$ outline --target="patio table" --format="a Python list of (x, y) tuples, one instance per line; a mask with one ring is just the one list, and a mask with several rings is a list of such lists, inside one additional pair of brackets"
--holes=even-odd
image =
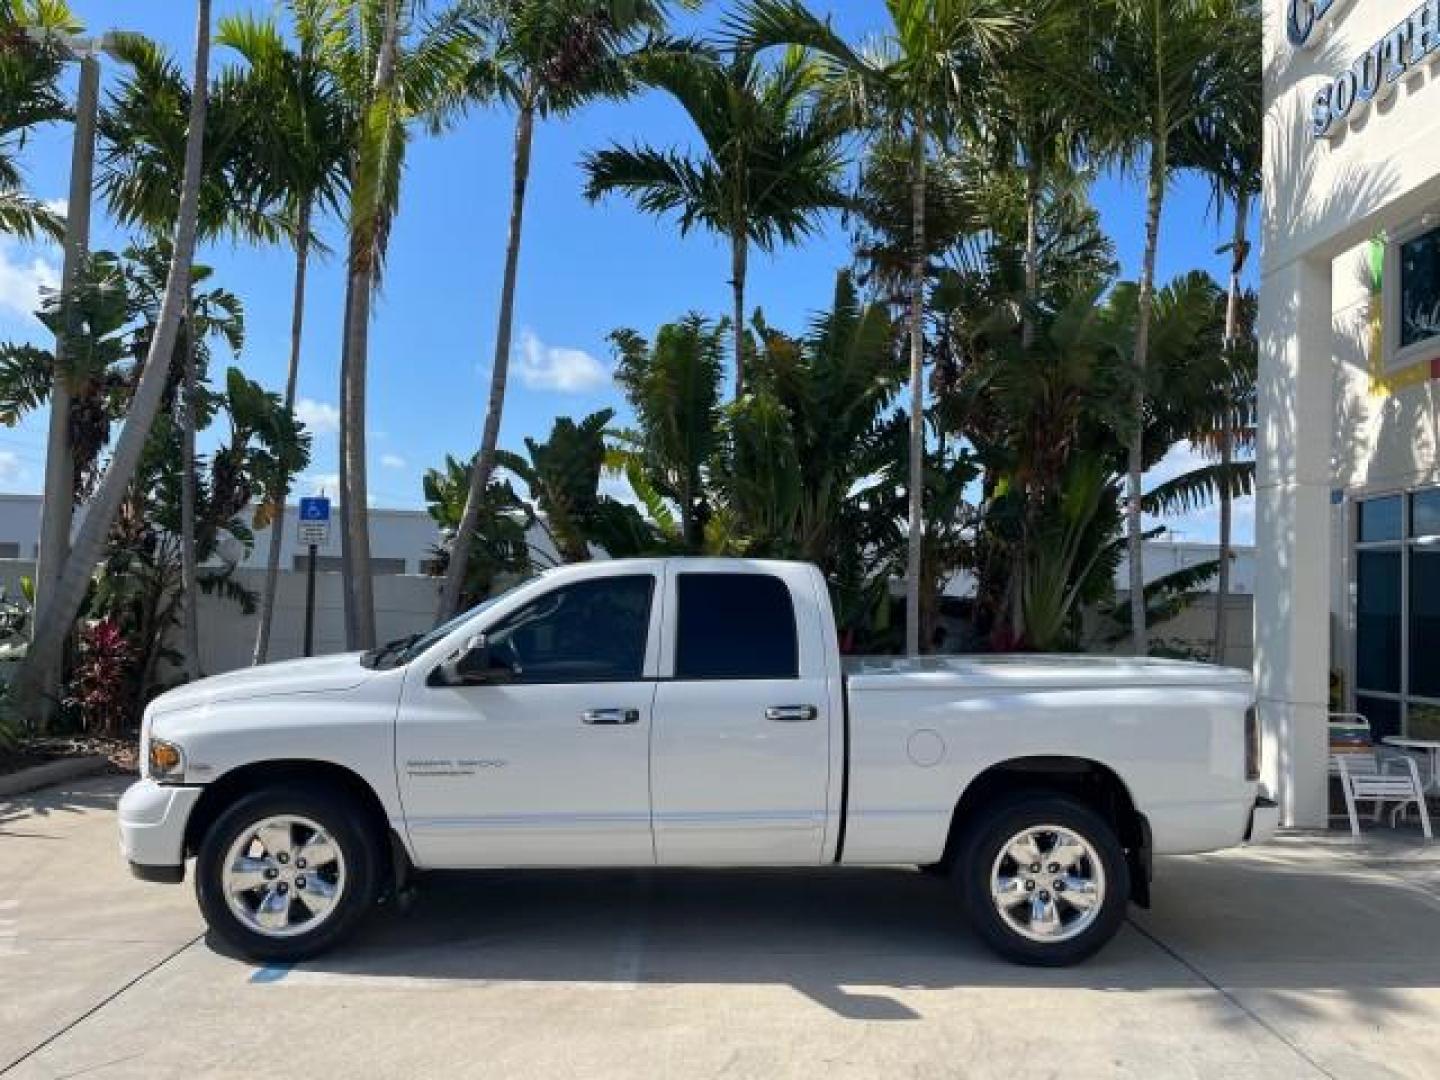
[(1388, 736), (1381, 739), (1384, 744), (1407, 750), (1422, 752), (1429, 756), (1429, 773), (1425, 780), (1427, 794), (1440, 794), (1440, 740), (1419, 739), (1399, 736)]

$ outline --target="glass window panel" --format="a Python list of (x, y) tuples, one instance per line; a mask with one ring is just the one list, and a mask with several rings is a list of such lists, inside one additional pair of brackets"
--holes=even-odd
[(1440, 741), (1440, 706), (1415, 702), (1410, 702), (1408, 706), (1406, 724), (1408, 736), (1412, 738), (1434, 740)]
[(1402, 496), (1396, 495), (1362, 501), (1359, 505), (1359, 525), (1358, 536), (1361, 543), (1396, 541), (1402, 539)]
[(516, 671), (515, 682), (535, 684), (620, 681), (638, 681), (642, 676), (654, 579), (650, 574), (599, 578), (565, 585), (540, 595), (487, 632), (489, 651), (500, 662)]
[(1369, 721), (1373, 741), (1378, 744), (1387, 736), (1397, 735), (1401, 734), (1401, 709), (1400, 702), (1386, 699), (1356, 696), (1356, 710)]
[(1382, 550), (1357, 552), (1357, 589), (1356, 684), (1358, 689), (1400, 692), (1401, 646), (1401, 551)]
[(1415, 492), (1411, 497), (1411, 537), (1440, 536), (1440, 488)]
[(1440, 699), (1440, 549), (1416, 547), (1411, 549), (1410, 582), (1410, 631), (1408, 644), (1410, 661), (1409, 693)]
[(1400, 245), (1401, 343), (1402, 348), (1440, 335), (1440, 230), (1432, 230)]
[(759, 574), (705, 574), (683, 573), (677, 577), (678, 605), (675, 678), (687, 680), (733, 679), (793, 679), (798, 677), (798, 644), (793, 606), (787, 586), (780, 578)]

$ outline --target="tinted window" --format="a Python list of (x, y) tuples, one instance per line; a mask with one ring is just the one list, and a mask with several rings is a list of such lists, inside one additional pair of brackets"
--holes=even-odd
[(1410, 652), (1409, 693), (1421, 696), (1440, 699), (1440, 550), (1418, 547), (1413, 549), (1410, 568), (1410, 622), (1409, 648)]
[(1402, 536), (1402, 498), (1398, 495), (1368, 500), (1359, 504), (1359, 520), (1358, 539), (1362, 543), (1400, 540)]
[(516, 683), (631, 681), (642, 678), (654, 578), (650, 574), (596, 579), (562, 586), (539, 596), (486, 633), (492, 659), (516, 670)]
[(1413, 493), (1411, 500), (1412, 520), (1411, 535), (1417, 538), (1421, 537), (1440, 536), (1440, 488)]
[(1400, 704), (1397, 700), (1356, 696), (1356, 711), (1368, 719), (1371, 731), (1372, 739), (1377, 745), (1386, 737), (1401, 734), (1401, 717)]
[(798, 677), (798, 650), (793, 607), (787, 586), (778, 578), (757, 574), (679, 574), (678, 579), (678, 620), (675, 676), (679, 679), (708, 680), (785, 679)]
[(1397, 550), (1370, 550), (1357, 553), (1357, 654), (1356, 685), (1359, 690), (1400, 691), (1401, 624), (1401, 553)]

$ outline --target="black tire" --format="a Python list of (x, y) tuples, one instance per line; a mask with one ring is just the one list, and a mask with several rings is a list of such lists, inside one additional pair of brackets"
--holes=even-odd
[[(375, 905), (381, 882), (383, 862), (381, 840), (360, 808), (343, 794), (324, 788), (306, 791), (275, 787), (257, 790), (237, 800), (217, 817), (202, 839), (197, 855), (195, 881), (197, 897), (203, 916), (212, 931), (242, 955), (265, 962), (296, 962), (325, 952), (350, 935)], [(327, 914), (312, 929), (285, 936), (274, 936), (251, 927), (231, 908), (222, 880), (228, 852), (241, 836), (266, 819), (283, 815), (307, 819), (323, 828), (343, 858), (344, 883)]]
[[(952, 871), (973, 928), (987, 946), (1005, 959), (1024, 965), (1058, 967), (1076, 964), (1095, 954), (1115, 936), (1125, 917), (1130, 893), (1130, 876), (1124, 850), (1110, 823), (1084, 804), (1063, 796), (1042, 792), (1013, 795), (976, 822), (964, 839)], [(1057, 878), (1073, 883), (1074, 876), (1062, 872), (1052, 875), (1043, 861), (1039, 874), (1030, 874), (1031, 867), (1018, 867), (1010, 856), (1000, 863), (1002, 874), (1019, 879), (1028, 878), (1034, 888), (1017, 896), (1045, 897), (1066, 925), (1056, 940), (1036, 940), (1011, 923), (992, 897), (991, 884), (1002, 849), (1021, 832), (1053, 825), (1077, 836), (1093, 851), (1096, 868), (1087, 854), (1079, 864), (1079, 877), (1103, 881), (1102, 897), (1089, 917), (1066, 899), (1063, 892), (1050, 893)], [(1023, 901), (1011, 908), (1017, 921), (1028, 924), (1030, 911)]]

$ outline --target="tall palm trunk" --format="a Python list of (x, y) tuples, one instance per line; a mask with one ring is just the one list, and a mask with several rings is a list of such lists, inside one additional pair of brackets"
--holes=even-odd
[(368, 337), (373, 287), (373, 236), (362, 236), (352, 247), (347, 288), (347, 318), (342, 375), (341, 410), (346, 422), (341, 432), (342, 487), (341, 512), (349, 565), (344, 584), (350, 649), (369, 649), (375, 647), (375, 624), (368, 527), (366, 448), (366, 387), (368, 363)]
[[(55, 349), (56, 369), (51, 390), (41, 527), (35, 578), (35, 599), (37, 619), (48, 604), (68, 554), (73, 521), (75, 481), (75, 465), (71, 429), (71, 372), (67, 351), (79, 330), (67, 303), (63, 332), (57, 335)], [(89, 248), (95, 137), (95, 122), (100, 76), (99, 60), (92, 57), (81, 60), (76, 110), (76, 128), (73, 142), (61, 296), (69, 301)], [(58, 662), (41, 675), (38, 729), (46, 730), (53, 701), (59, 696), (60, 666)]]
[(467, 571), (470, 551), (478, 526), (480, 512), (493, 469), (506, 392), (511, 345), (514, 303), (535, 117), (533, 105), (527, 102), (519, 107), (516, 123), (512, 179), (512, 198), (500, 305), (488, 403), (480, 448), (472, 466), (466, 502), (451, 550), (447, 574), (442, 588), (437, 620), (446, 620), (458, 612)]
[(341, 509), (346, 548), (345, 595), (347, 610), (348, 647), (367, 650), (375, 646), (376, 631), (368, 523), (367, 417), (368, 339), (377, 265), (388, 230), (389, 208), (386, 197), (385, 171), (394, 165), (389, 161), (396, 57), (399, 30), (397, 0), (387, 0), (383, 36), (379, 49), (369, 110), (380, 110), (380, 116), (367, 116), (367, 123), (383, 124), (380, 145), (362, 148), (362, 155), (375, 154), (375, 159), (360, 161), (360, 171), (368, 176), (357, 205), (353, 204), (348, 269), (345, 337), (342, 364), (341, 409), (344, 421), (341, 433), (342, 482)]
[(1022, 345), (1026, 350), (1033, 346), (1035, 338), (1035, 311), (1038, 303), (1039, 285), (1039, 207), (1042, 178), (1042, 165), (1038, 155), (1036, 146), (1033, 142), (1027, 152), (1025, 191), (1026, 209), (1026, 233), (1024, 267), (1026, 308), (1022, 314)]
[(743, 393), (745, 374), (745, 293), (748, 264), (748, 240), (742, 224), (732, 237), (732, 283), (734, 328), (735, 396), (737, 400)]
[[(1229, 475), (1234, 459), (1234, 403), (1228, 378), (1219, 434), (1222, 477), (1219, 500), (1219, 564), (1214, 625), (1213, 660), (1222, 666), (1227, 660), (1228, 630), (1227, 602), (1230, 588), (1232, 547), (1233, 503)], [(1241, 190), (1235, 200), (1235, 226), (1232, 247), (1232, 261), (1227, 298), (1224, 349), (1231, 360), (1238, 342), (1241, 278), (1248, 254), (1246, 232), (1250, 201), (1249, 192)]]
[[(262, 590), (258, 629), (252, 662), (257, 665), (267, 662), (278, 582), (279, 564), (285, 525), (285, 510), (291, 477), (282, 474), (278, 480), (272, 508), (265, 578)], [(308, 200), (301, 204), (297, 219), (296, 260), (292, 307), (290, 353), (284, 399), (286, 413), (293, 413), (297, 390), (303, 331), (312, 208)]]
[(198, 578), (196, 539), (196, 347), (193, 299), (187, 287), (187, 308), (183, 329), (183, 369), (181, 421), (182, 425), (181, 530), (181, 585), (184, 632), (183, 669), (187, 678), (192, 681), (199, 677)]
[(1132, 625), (1132, 652), (1142, 657), (1149, 651), (1143, 558), (1143, 522), (1142, 513), (1147, 361), (1154, 296), (1154, 282), (1160, 225), (1165, 189), (1165, 172), (1168, 153), (1168, 139), (1162, 136), (1152, 141), (1149, 171), (1146, 240), (1138, 298), (1138, 315), (1134, 351), (1133, 432), (1129, 441), (1127, 504), (1130, 606)]
[(117, 513), (135, 473), (169, 380), (168, 359), (172, 356), (187, 301), (195, 241), (207, 106), (211, 0), (197, 0), (197, 25), (194, 58), (194, 79), (179, 205), (172, 243), (172, 258), (159, 315), (142, 374), (110, 462), (90, 504), (42, 617), (38, 620), (31, 648), (12, 688), (16, 706), (26, 718), (34, 715), (44, 673), (56, 667), (66, 636), (77, 615)]
[(911, 405), (909, 449), (909, 508), (906, 583), (906, 653), (912, 657), (920, 654), (921, 590), (923, 539), (924, 430), (923, 336), (925, 253), (926, 140), (923, 120), (917, 117), (912, 135), (911, 180), (912, 217), (912, 247), (910, 273), (910, 310), (909, 314)]
[[(347, 481), (348, 477), (344, 449), (347, 445), (349, 426), (347, 414), (342, 409), (339, 420), (338, 438), (341, 451), (338, 464), (338, 489), (336, 494), (341, 501), (341, 526), (340, 530), (342, 570), (342, 604), (343, 622), (347, 647), (356, 640), (354, 609), (349, 597), (349, 583), (353, 573), (349, 531), (346, 527), (343, 502), (348, 486)], [(340, 383), (342, 388), (348, 384), (350, 376), (349, 349), (348, 339), (344, 339), (341, 346)], [(353, 305), (353, 290), (351, 281), (347, 273), (343, 309), (343, 326), (349, 328)]]

